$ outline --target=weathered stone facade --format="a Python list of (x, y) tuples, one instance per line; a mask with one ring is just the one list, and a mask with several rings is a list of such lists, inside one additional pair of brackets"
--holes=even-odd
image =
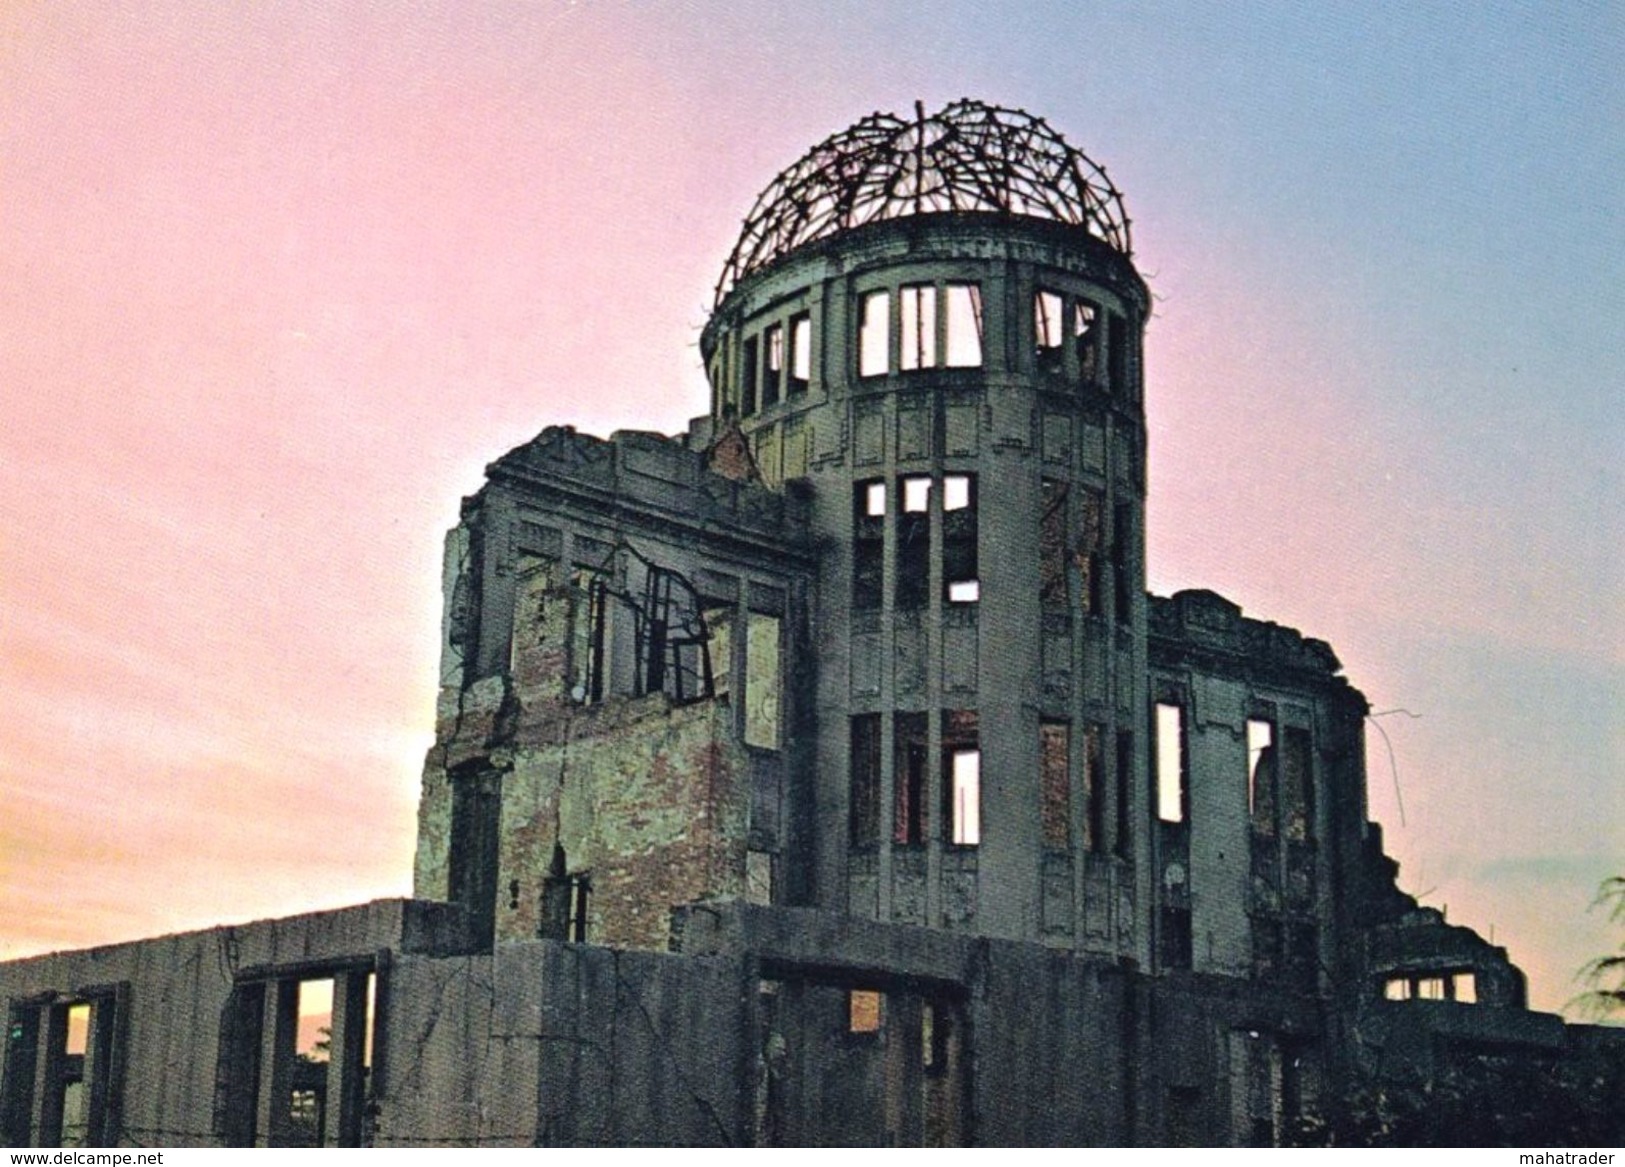
[(701, 341), (713, 406), (682, 438), (627, 431), (602, 440), (556, 426), (493, 463), (447, 539), (437, 737), (424, 763), (413, 899), (0, 965), (10, 1024), (0, 1097), (0, 1137), (19, 1143), (490, 1145), (617, 1144), (1262, 1144), (1359, 1136), (1363, 1086), (1487, 1057), (1620, 1075), (1621, 1045), (1609, 1034), (1525, 1011), (1522, 976), (1499, 950), (1403, 896), (1366, 810), (1363, 699), (1326, 644), (1251, 617), (1213, 592), (1145, 593), (1146, 424), (1140, 339), (1150, 299), (1132, 261), (1120, 198), (1100, 170), (1030, 115), (963, 102), (928, 118), (867, 120), (785, 172), (748, 220)]

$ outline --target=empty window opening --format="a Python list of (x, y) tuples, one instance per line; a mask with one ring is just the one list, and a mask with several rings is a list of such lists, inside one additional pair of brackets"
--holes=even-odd
[(1273, 769), (1273, 726), (1268, 720), (1248, 719), (1246, 726), (1248, 756), (1247, 769), (1249, 813), (1256, 814), (1261, 776), (1261, 772), (1267, 764)]
[(75, 1003), (65, 1007), (62, 1055), (55, 1072), (60, 1093), (59, 1112), (61, 1133), (55, 1144), (62, 1147), (85, 1147), (90, 1145), (90, 1100), (86, 1066), (92, 1020), (92, 1006), (88, 1003)]
[(1453, 975), (1452, 980), (1453, 1000), (1464, 1003), (1477, 1003), (1476, 980), (1475, 975), (1471, 972), (1461, 972)]
[(950, 367), (977, 367), (983, 364), (984, 327), (979, 284), (950, 284), (946, 285), (945, 338), (945, 364)]
[(853, 537), (853, 608), (859, 610), (875, 610), (883, 606), (884, 519), (886, 508), (886, 484), (882, 481), (856, 484), (854, 498)]
[(328, 1110), (328, 1071), (332, 1053), (333, 980), (322, 979), (297, 982), (296, 988), (294, 1044), (287, 1100), (287, 1121), (281, 1145), (319, 1148), (325, 1140)]
[(798, 395), (807, 392), (810, 379), (811, 353), (811, 337), (810, 318), (806, 313), (792, 318), (790, 322), (790, 340), (788, 393), (792, 395)]
[(905, 371), (933, 367), (936, 363), (936, 288), (931, 285), (907, 285), (899, 289), (900, 307), (900, 368)]
[(1045, 478), (1042, 482), (1042, 506), (1039, 528), (1040, 569), (1039, 574), (1041, 602), (1045, 605), (1065, 606), (1068, 599), (1068, 585), (1066, 565), (1066, 517), (1069, 489), (1067, 483)]
[(1185, 773), (1183, 711), (1179, 705), (1158, 702), (1155, 708), (1155, 751), (1158, 817), (1163, 822), (1184, 822), (1187, 814), (1187, 794)]
[(1389, 977), (1384, 984), (1384, 996), (1386, 1000), (1401, 1001), (1410, 999), (1412, 995), (1410, 977)]
[(894, 722), (894, 815), (893, 840), (896, 844), (910, 846), (924, 844), (926, 836), (925, 806), (927, 771), (929, 753), (927, 715), (923, 713), (898, 713)]
[(642, 605), (633, 605), (637, 673), (634, 678), (634, 694), (664, 692), (679, 704), (714, 696), (714, 677), (710, 651), (710, 639), (698, 593), (682, 574), (638, 559), (646, 569)]
[(1064, 302), (1060, 294), (1052, 291), (1041, 290), (1036, 293), (1034, 303), (1035, 347), (1038, 367), (1041, 372), (1058, 373), (1062, 371), (1064, 332)]
[(590, 873), (585, 871), (570, 871), (565, 850), (560, 843), (555, 843), (547, 877), (543, 880), (541, 917), (538, 929), (539, 938), (581, 943), (587, 942), (589, 931), (589, 906), (591, 887)]
[(779, 402), (785, 362), (785, 338), (783, 326), (774, 324), (764, 332), (764, 365), (762, 381), (762, 405), (764, 409), (774, 406)]
[(850, 803), (849, 807), (850, 841), (853, 846), (862, 847), (878, 844), (880, 824), (881, 721), (879, 713), (853, 715), (850, 728)]
[(1042, 839), (1045, 848), (1054, 851), (1069, 850), (1071, 831), (1070, 790), (1070, 725), (1065, 721), (1047, 720), (1040, 723), (1040, 782)]
[(1424, 977), (1416, 979), (1416, 998), (1426, 1000), (1445, 1000), (1445, 978), (1434, 976), (1432, 977)]
[(1128, 342), (1129, 334), (1126, 319), (1112, 312), (1108, 317), (1108, 342), (1109, 390), (1115, 394), (1126, 393), (1128, 388), (1129, 364)]
[(1305, 841), (1313, 837), (1313, 824), (1312, 739), (1308, 730), (1297, 727), (1286, 727), (1283, 732), (1279, 763), (1279, 793), (1282, 833), (1289, 841)]
[(976, 480), (974, 476), (950, 474), (943, 479), (943, 573), (946, 596), (950, 603), (976, 602), (979, 598), (978, 557), (978, 528), (976, 498)]
[(863, 296), (859, 345), (859, 373), (861, 377), (883, 376), (889, 371), (890, 349), (890, 303), (889, 292), (882, 290), (869, 293)]
[(741, 418), (752, 416), (757, 410), (758, 384), (758, 341), (755, 336), (744, 340), (741, 363), (740, 412)]
[(883, 994), (874, 990), (851, 990), (848, 994), (848, 1032), (852, 1034), (879, 1034), (883, 1025)]
[(944, 792), (945, 799), (944, 818), (947, 841), (953, 845), (971, 847), (980, 844), (981, 775), (978, 718), (975, 711), (945, 711), (943, 715)]
[(1160, 913), (1158, 944), (1161, 967), (1169, 969), (1189, 969), (1192, 965), (1192, 941), (1191, 914), (1188, 908), (1169, 906), (1164, 906)]
[(896, 575), (894, 603), (898, 609), (912, 610), (926, 607), (930, 596), (930, 526), (929, 503), (932, 480), (928, 477), (905, 477), (901, 482), (902, 507), (897, 517)]
[(1130, 858), (1132, 854), (1132, 806), (1131, 802), (1132, 776), (1134, 769), (1133, 731), (1119, 729), (1116, 741), (1116, 854), (1121, 858)]
[(1077, 548), (1074, 557), (1080, 574), (1080, 606), (1085, 614), (1097, 615), (1102, 612), (1101, 589), (1102, 570), (1100, 561), (1104, 535), (1104, 497), (1101, 491), (1087, 487), (1080, 490), (1080, 511)]
[(746, 626), (745, 741), (748, 745), (776, 750), (780, 743), (780, 711), (782, 684), (780, 661), (781, 620), (777, 616), (749, 611)]
[(1102, 745), (1105, 728), (1097, 724), (1091, 724), (1085, 728), (1084, 743), (1084, 850), (1097, 854), (1105, 852), (1105, 783), (1104, 760)]
[(1079, 378), (1084, 384), (1094, 384), (1099, 377), (1100, 367), (1099, 355), (1100, 343), (1098, 324), (1099, 311), (1094, 305), (1084, 301), (1079, 301), (1074, 304), (1073, 323), (1073, 341), (1078, 364)]

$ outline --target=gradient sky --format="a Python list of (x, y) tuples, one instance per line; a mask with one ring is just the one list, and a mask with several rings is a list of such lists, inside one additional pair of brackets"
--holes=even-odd
[(696, 346), (716, 276), (756, 192), (811, 144), (868, 113), (972, 96), (1037, 112), (1108, 168), (1125, 193), (1157, 311), (1147, 333), (1152, 588), (1212, 587), (1259, 615), (1329, 640), (1378, 711), (1393, 746), (1370, 737), (1370, 802), (1410, 890), (1509, 947), (1543, 1009), (1569, 999), (1576, 967), (1619, 941), (1589, 902), (1601, 878), (1625, 870), (1625, 482), (1625, 82), (1625, 9), (1616, 4), (904, 5), (448, 3), (12, 3), (0, 8), (0, 958), (409, 893), (419, 767), (432, 733), (440, 539), (487, 462), (551, 423), (677, 431), (706, 405)]

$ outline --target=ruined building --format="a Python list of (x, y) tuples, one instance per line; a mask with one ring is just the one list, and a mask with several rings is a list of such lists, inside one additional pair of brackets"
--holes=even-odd
[[(1607, 1033), (1525, 1010), (1523, 977), (1503, 952), (1400, 894), (1365, 805), (1364, 701), (1328, 646), (1201, 591), (1145, 593), (1146, 430), (1141, 339), (1150, 306), (1120, 195), (1103, 170), (1030, 114), (966, 101), (904, 119), (875, 114), (815, 147), (762, 193), (725, 268), (701, 343), (711, 408), (683, 437), (626, 431), (603, 440), (557, 426), (495, 461), (447, 540), (437, 737), (424, 767), (413, 898), (0, 965), (9, 1024), (0, 1101), (0, 1141), (13, 1144), (808, 1144), (1280, 1143), (1335, 1122), (1355, 1083), (1485, 1054), (1555, 1065), (1605, 1052)], [(300, 1019), (331, 997), (325, 1040), (313, 1044)]]

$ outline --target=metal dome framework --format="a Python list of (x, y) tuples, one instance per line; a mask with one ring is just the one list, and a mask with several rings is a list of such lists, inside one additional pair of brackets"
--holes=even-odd
[(716, 304), (742, 279), (805, 245), (862, 224), (928, 213), (979, 212), (1038, 218), (1080, 227), (1126, 256), (1132, 256), (1130, 224), (1120, 193), (1102, 167), (1065, 141), (1044, 119), (1023, 111), (965, 99), (928, 116), (917, 102), (913, 121), (877, 112), (817, 145), (779, 174), (757, 198), (717, 284)]

